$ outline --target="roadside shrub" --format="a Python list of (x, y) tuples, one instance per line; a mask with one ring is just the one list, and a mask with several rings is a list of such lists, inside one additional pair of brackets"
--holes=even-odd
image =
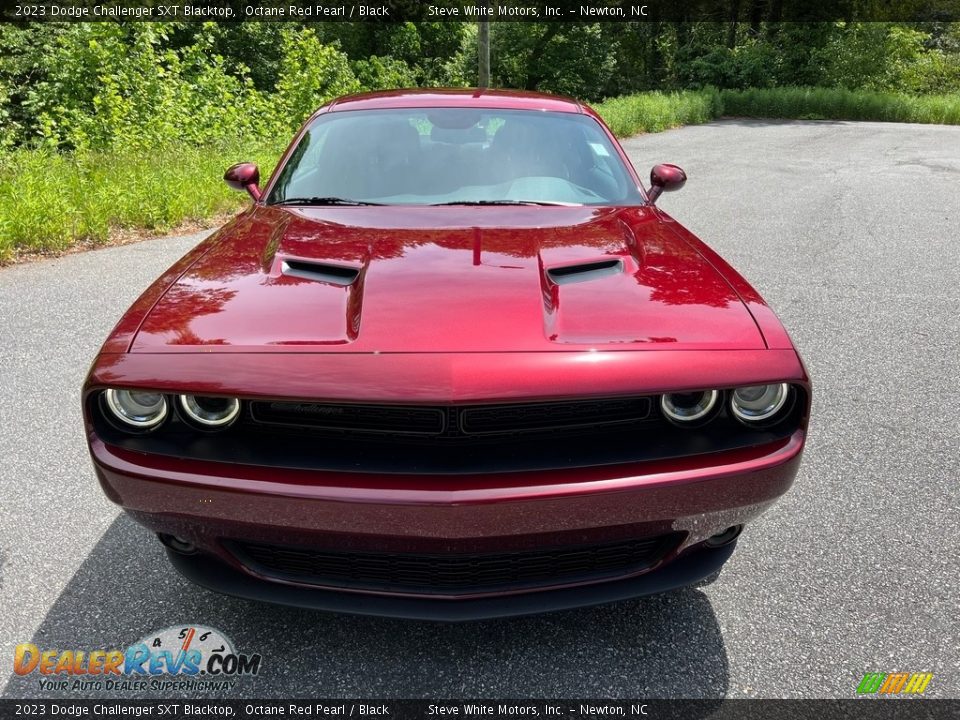
[(39, 57), (43, 79), (29, 91), (26, 103), (37, 119), (37, 132), (42, 143), (52, 148), (87, 150), (105, 149), (116, 143), (131, 146), (150, 147), (170, 142), (206, 143), (263, 134), (267, 101), (254, 87), (242, 66), (229, 73), (223, 58), (212, 52), (212, 36), (199, 34), (195, 43), (178, 50), (166, 49), (169, 27), (164, 23), (77, 23), (55, 37), (48, 52)]
[(705, 123), (723, 113), (723, 107), (720, 94), (714, 87), (699, 91), (688, 91), (671, 93), (651, 92), (606, 99), (593, 107), (619, 138), (643, 132), (658, 132), (681, 125)]
[(725, 114), (734, 116), (805, 119), (826, 119), (954, 124), (960, 124), (960, 94), (920, 97), (902, 94), (823, 88), (772, 88), (774, 89), (725, 90), (721, 94)]
[(108, 240), (112, 231), (120, 229), (146, 229), (160, 232), (188, 220), (200, 221), (241, 207), (249, 201), (245, 194), (230, 190), (221, 179), (224, 169), (236, 161), (251, 160), (259, 163), (265, 177), (269, 174), (283, 148), (275, 141), (196, 147), (185, 144), (169, 144), (148, 150), (127, 148), (105, 151), (91, 150), (63, 153), (44, 148), (29, 150), (22, 149), (0, 154), (0, 262), (9, 262), (17, 251), (56, 251), (81, 243), (98, 243)]

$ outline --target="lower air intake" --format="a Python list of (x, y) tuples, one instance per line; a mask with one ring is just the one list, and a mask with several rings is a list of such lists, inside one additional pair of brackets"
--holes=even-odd
[(240, 542), (229, 543), (229, 547), (239, 560), (253, 571), (265, 577), (317, 586), (421, 594), (469, 594), (604, 580), (636, 573), (652, 566), (679, 543), (679, 535), (654, 537), (606, 544), (497, 553), (469, 554), (430, 554), (343, 552)]

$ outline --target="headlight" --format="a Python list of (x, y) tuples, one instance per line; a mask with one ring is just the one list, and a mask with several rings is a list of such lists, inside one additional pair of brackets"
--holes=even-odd
[(746, 423), (756, 423), (765, 421), (773, 417), (782, 410), (786, 403), (790, 392), (790, 386), (785, 383), (742, 387), (733, 391), (731, 399), (731, 410), (737, 418)]
[(140, 429), (148, 429), (158, 426), (167, 416), (167, 401), (163, 394), (151, 391), (128, 390), (120, 389), (107, 389), (103, 395), (107, 406), (116, 419), (128, 426)]
[(717, 404), (719, 394), (717, 390), (705, 390), (686, 393), (676, 393), (666, 394), (661, 397), (661, 409), (668, 418), (678, 423), (691, 423), (703, 419), (708, 416)]
[(179, 395), (180, 408), (186, 418), (204, 427), (213, 428), (225, 427), (233, 422), (239, 414), (240, 408), (240, 401), (235, 398), (224, 398), (204, 397), (189, 395)]

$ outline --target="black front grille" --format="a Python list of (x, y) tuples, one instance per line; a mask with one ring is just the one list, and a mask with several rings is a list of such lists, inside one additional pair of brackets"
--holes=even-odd
[(242, 563), (255, 572), (266, 577), (318, 586), (425, 594), (463, 594), (489, 592), (609, 579), (635, 573), (650, 567), (678, 544), (679, 536), (669, 535), (654, 538), (636, 539), (608, 544), (481, 554), (431, 554), (344, 552), (237, 542), (229, 543), (229, 547)]
[(546, 432), (560, 429), (604, 427), (610, 425), (642, 421), (649, 418), (651, 410), (650, 398), (636, 397), (549, 402), (454, 406), (450, 407), (346, 404), (278, 401), (270, 402), (259, 401), (251, 403), (251, 417), (255, 422), (268, 425), (289, 425), (333, 431), (356, 431), (398, 435), (427, 435), (453, 438), (466, 436)]
[(483, 434), (528, 431), (535, 431), (574, 427), (586, 427), (644, 420), (650, 415), (650, 402), (647, 397), (634, 398), (621, 398), (526, 404), (514, 404), (466, 407), (459, 411), (459, 426), (465, 434)]
[(434, 435), (442, 433), (445, 425), (445, 413), (439, 408), (431, 407), (318, 403), (310, 402), (252, 402), (251, 407), (252, 419), (261, 423), (299, 426), (333, 430)]

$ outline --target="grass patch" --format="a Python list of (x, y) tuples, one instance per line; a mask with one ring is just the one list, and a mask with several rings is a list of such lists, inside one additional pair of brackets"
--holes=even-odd
[(689, 91), (669, 93), (651, 92), (607, 99), (593, 106), (617, 137), (625, 137), (643, 132), (658, 132), (683, 125), (705, 123), (723, 113), (720, 93), (712, 88), (701, 91)]
[(721, 92), (723, 114), (733, 116), (765, 118), (814, 119), (902, 122), (937, 124), (960, 124), (960, 94), (915, 96), (901, 94), (822, 88), (773, 88), (775, 89), (725, 90)]
[(17, 252), (56, 252), (81, 243), (105, 243), (116, 230), (137, 229), (161, 232), (187, 221), (199, 221), (242, 206), (247, 196), (229, 189), (221, 180), (224, 169), (234, 162), (251, 159), (271, 169), (282, 149), (265, 143), (241, 147), (207, 147), (173, 146), (149, 150), (129, 149), (109, 152), (55, 153), (38, 150), (17, 150), (0, 155), (0, 263), (11, 261)]

